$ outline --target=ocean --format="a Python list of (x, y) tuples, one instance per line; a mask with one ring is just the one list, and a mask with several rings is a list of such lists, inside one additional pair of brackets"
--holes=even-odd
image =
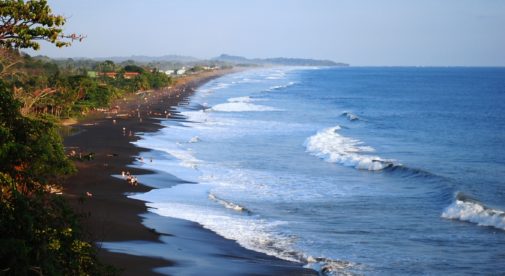
[(168, 173), (180, 179), (180, 185), (163, 187), (129, 197), (146, 201), (150, 211), (162, 215), (196, 222), (226, 238), (234, 240), (246, 248), (296, 262), (327, 274), (364, 274), (368, 275), (423, 274), (433, 275), (502, 274), (505, 267), (505, 68), (387, 68), (331, 67), (325, 68), (285, 67), (253, 69), (223, 76), (199, 88), (194, 95), (171, 112), (174, 118), (162, 121), (163, 128), (159, 132), (143, 134), (135, 144), (152, 150), (141, 154), (153, 162), (137, 162), (135, 166)]

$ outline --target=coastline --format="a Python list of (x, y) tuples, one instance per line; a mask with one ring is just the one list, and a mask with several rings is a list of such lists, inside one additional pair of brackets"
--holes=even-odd
[[(83, 225), (88, 234), (89, 239), (99, 246), (99, 259), (122, 270), (122, 275), (157, 274), (153, 269), (158, 268), (169, 268), (171, 274), (187, 274), (189, 268), (194, 269), (211, 258), (215, 269), (222, 268), (221, 273), (267, 275), (275, 274), (304, 275), (315, 275), (315, 271), (302, 268), (301, 264), (286, 261), (242, 248), (234, 241), (225, 239), (193, 222), (161, 217), (148, 212), (144, 202), (128, 198), (124, 194), (146, 192), (152, 189), (142, 184), (142, 175), (156, 175), (155, 172), (127, 166), (134, 162), (139, 153), (147, 150), (134, 146), (131, 142), (137, 139), (136, 132), (153, 132), (160, 129), (160, 118), (170, 114), (170, 107), (185, 101), (200, 86), (213, 79), (235, 71), (227, 70), (187, 77), (181, 80), (169, 90), (154, 91), (141, 97), (137, 95), (118, 101), (113, 106), (119, 106), (118, 114), (107, 114), (99, 112), (91, 115), (77, 125), (78, 133), (65, 137), (64, 143), (67, 148), (77, 150), (85, 154), (93, 153), (94, 159), (86, 161), (75, 161), (79, 172), (67, 179), (64, 184), (64, 195), (78, 213), (84, 214)], [(141, 244), (156, 245), (163, 245), (159, 238), (168, 238), (170, 243), (177, 244), (177, 251), (184, 252), (182, 261), (169, 257), (180, 252), (167, 252), (169, 258), (141, 250)], [(119, 251), (113, 252), (100, 248), (101, 244), (110, 242), (127, 243), (134, 241), (139, 247), (139, 252)], [(141, 179), (139, 186), (131, 186), (122, 178), (112, 176), (119, 175), (126, 169)], [(177, 179), (164, 176), (164, 181), (171, 181), (171, 185), (178, 185)], [(144, 221), (150, 221), (149, 226), (156, 224), (156, 230), (144, 226)], [(207, 264), (204, 268), (213, 269)]]

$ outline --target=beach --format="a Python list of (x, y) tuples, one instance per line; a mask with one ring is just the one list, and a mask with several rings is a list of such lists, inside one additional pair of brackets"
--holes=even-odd
[[(162, 268), (169, 268), (170, 274), (180, 275), (196, 274), (206, 268), (206, 274), (235, 275), (313, 275), (315, 271), (304, 269), (301, 264), (282, 260), (267, 255), (242, 248), (234, 241), (225, 239), (193, 222), (164, 217), (148, 212), (144, 202), (128, 198), (127, 194), (148, 192), (151, 188), (143, 184), (143, 179), (156, 179), (155, 172), (127, 166), (137, 161), (136, 156), (147, 150), (131, 144), (139, 138), (135, 134), (155, 132), (161, 128), (160, 119), (179, 117), (170, 107), (185, 101), (203, 83), (233, 71), (219, 71), (187, 77), (168, 90), (154, 91), (119, 100), (114, 105), (114, 113), (101, 112), (96, 113), (74, 126), (75, 133), (65, 137), (64, 143), (68, 152), (72, 151), (78, 156), (90, 156), (89, 160), (76, 161), (77, 173), (66, 180), (63, 186), (65, 196), (77, 212), (84, 215), (83, 226), (89, 237), (98, 247), (101, 261), (121, 269), (122, 275), (157, 274), (153, 269), (166, 274)], [(137, 244), (135, 252), (123, 251), (111, 252), (101, 248), (102, 244), (111, 242)], [(127, 171), (140, 179), (139, 185), (130, 185), (120, 174)], [(168, 175), (159, 177), (163, 182), (172, 181), (171, 185), (177, 185), (179, 180)], [(171, 248), (163, 247), (164, 243), (160, 242), (160, 237), (175, 245)], [(157, 225), (156, 230), (145, 227), (142, 223), (147, 221), (152, 225)], [(156, 162), (156, 160), (143, 160), (143, 162)], [(176, 262), (169, 256), (177, 256)], [(162, 252), (172, 248), (173, 252)]]

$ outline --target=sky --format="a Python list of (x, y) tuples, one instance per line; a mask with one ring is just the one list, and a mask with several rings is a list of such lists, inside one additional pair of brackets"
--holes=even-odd
[(55, 57), (102, 57), (138, 55), (157, 56), (173, 54), (191, 56), (199, 58), (212, 58), (223, 53), (253, 58), (288, 57), (327, 59), (359, 66), (505, 66), (505, 0), (248, 0), (48, 0), (53, 12), (68, 18), (64, 29), (66, 33), (78, 33), (88, 36), (81, 42), (75, 42), (71, 47), (60, 49), (48, 44), (43, 44), (42, 49), (31, 54)]

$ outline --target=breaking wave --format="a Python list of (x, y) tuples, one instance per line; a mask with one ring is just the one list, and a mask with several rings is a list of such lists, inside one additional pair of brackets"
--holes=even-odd
[(251, 211), (244, 207), (235, 203), (228, 201), (222, 199), (218, 197), (211, 193), (209, 193), (208, 197), (210, 198), (209, 199), (216, 202), (220, 204), (226, 208), (231, 209), (238, 212), (242, 212), (244, 213), (251, 214)]
[(350, 121), (355, 121), (362, 120), (357, 115), (350, 112), (344, 112), (343, 111), (342, 116), (344, 116)]
[(187, 142), (190, 143), (196, 143), (200, 141), (201, 140), (198, 136), (194, 136)]
[(313, 155), (323, 159), (328, 162), (341, 164), (345, 166), (353, 167), (357, 169), (374, 171), (383, 170), (383, 169), (396, 166), (393, 160), (382, 159), (381, 157), (366, 154), (374, 151), (374, 149), (368, 146), (364, 146), (362, 141), (342, 136), (338, 132), (341, 128), (339, 125), (334, 127), (325, 129), (310, 137), (304, 143), (307, 151)]
[(483, 204), (476, 200), (470, 198), (466, 196), (459, 192), (455, 201), (449, 206), (444, 210), (441, 216), (446, 219), (451, 219), (465, 221), (474, 223), (480, 226), (486, 226), (493, 227), (498, 229), (505, 230), (505, 213), (504, 211), (487, 207)]
[(276, 111), (278, 110), (270, 106), (258, 105), (254, 104), (252, 98), (245, 96), (247, 97), (243, 97), (229, 98), (227, 103), (218, 104), (209, 109), (213, 111), (224, 112), (253, 112), (272, 111)]
[(295, 82), (289, 82), (288, 84), (282, 85), (278, 85), (272, 86), (265, 90), (263, 91), (268, 92), (278, 90), (280, 90), (291, 86), (297, 83)]

